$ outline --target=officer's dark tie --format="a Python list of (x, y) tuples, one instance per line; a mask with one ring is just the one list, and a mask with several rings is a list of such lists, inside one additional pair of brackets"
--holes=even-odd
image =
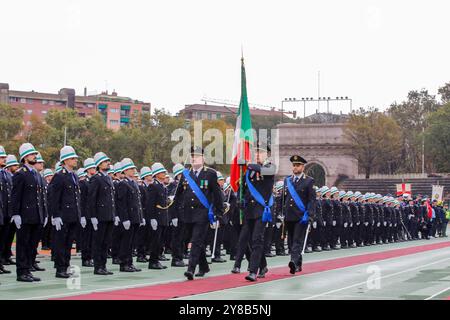
[(298, 183), (299, 179), (299, 178), (297, 175), (294, 180), (294, 183)]

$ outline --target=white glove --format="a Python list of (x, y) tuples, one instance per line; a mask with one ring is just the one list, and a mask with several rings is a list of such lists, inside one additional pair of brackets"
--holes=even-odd
[(20, 229), (21, 227), (22, 222), (21, 217), (22, 216), (17, 215), (13, 215), (11, 219), (11, 223), (14, 222), (16, 226), (17, 229)]
[(365, 222), (364, 225), (367, 226), (369, 225), (369, 222)]
[(217, 219), (212, 225), (211, 223), (211, 228), (214, 229), (219, 228), (219, 222)]
[(54, 225), (56, 229), (56, 231), (60, 231), (61, 230), (61, 226), (63, 225), (62, 219), (59, 217), (55, 218), (54, 219)]
[(335, 226), (336, 226), (336, 220), (333, 220), (332, 225)]
[(347, 228), (348, 223), (346, 222), (343, 224), (344, 228)]
[(359, 226), (360, 224), (360, 222), (357, 222), (356, 225)]
[(397, 227), (397, 223), (396, 224), (395, 222), (394, 227)]
[(280, 222), (278, 222), (275, 224), (277, 229), (279, 229), (280, 228), (282, 223)]
[(377, 226), (378, 228), (381, 224), (379, 221), (377, 224)]
[(151, 223), (152, 230), (155, 231), (157, 230), (158, 223), (156, 219), (151, 219), (150, 223)]
[(91, 222), (93, 226), (94, 231), (97, 231), (98, 229), (98, 219), (94, 217), (95, 218), (91, 218)]
[(174, 199), (176, 197), (173, 195), (172, 195), (168, 196), (169, 203), (170, 201), (171, 203)]
[(282, 222), (284, 221), (284, 216), (280, 215), (278, 215), (277, 218), (278, 219)]
[(48, 217), (45, 217), (43, 227), (45, 228), (48, 222)]
[(143, 218), (141, 223), (140, 226), (141, 227), (142, 226), (146, 226), (146, 220)]
[(315, 220), (312, 225), (315, 230), (317, 227), (317, 223)]
[(125, 221), (122, 223), (125, 229), (125, 230), (129, 230), (131, 225), (131, 224), (130, 220), (126, 220), (128, 221)]
[(384, 222), (384, 226), (387, 226), (387, 222), (385, 220)]
[(87, 223), (87, 221), (85, 217), (81, 217), (80, 222), (81, 225), (83, 229), (86, 227)]
[(392, 227), (392, 223), (391, 224), (390, 222), (389, 227)]
[(326, 225), (326, 221), (323, 221), (324, 228)]
[(232, 225), (233, 227), (233, 222), (232, 221), (229, 222), (231, 227)]
[(114, 225), (117, 226), (119, 225), (120, 221), (120, 220), (119, 216), (115, 216), (114, 221)]
[(178, 225), (178, 218), (174, 218), (170, 221), (172, 221), (172, 225), (173, 227), (177, 227)]
[(350, 223), (350, 227), (353, 227), (353, 223)]

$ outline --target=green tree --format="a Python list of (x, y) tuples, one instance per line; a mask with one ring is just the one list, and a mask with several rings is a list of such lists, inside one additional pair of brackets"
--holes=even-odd
[(425, 139), (426, 143), (425, 147), (427, 152), (427, 158), (431, 160), (434, 166), (434, 169), (438, 172), (450, 172), (450, 102), (449, 102), (438, 110), (430, 114), (427, 119), (428, 126), (425, 132)]
[(416, 172), (420, 171), (422, 160), (421, 162), (422, 148), (422, 134), (426, 126), (426, 119), (429, 114), (437, 110), (439, 106), (434, 96), (429, 94), (427, 90), (423, 89), (420, 91), (410, 91), (408, 95), (407, 100), (399, 104), (395, 103), (389, 108), (388, 112), (399, 125), (401, 129), (402, 148), (401, 153), (402, 165), (403, 171), (410, 172)]
[(450, 101), (450, 82), (448, 83), (447, 83), (443, 86), (438, 89), (438, 93), (441, 97), (443, 104), (449, 103)]
[(12, 107), (14, 106), (0, 104), (0, 142), (6, 145), (9, 140), (15, 138), (23, 128), (23, 115), (24, 113), (22, 109), (18, 107)]
[(398, 157), (400, 145), (400, 139), (399, 135), (400, 129), (397, 123), (391, 118), (375, 109), (365, 110), (362, 109), (352, 114), (349, 119), (344, 130), (344, 134), (353, 149), (352, 155), (357, 159), (360, 167), (364, 172), (368, 180), (371, 173), (378, 172), (380, 168), (386, 165), (387, 161), (393, 161)]

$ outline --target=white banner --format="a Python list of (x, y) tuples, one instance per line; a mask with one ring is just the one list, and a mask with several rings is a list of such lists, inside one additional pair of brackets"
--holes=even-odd
[(443, 192), (444, 186), (440, 185), (433, 185), (432, 188), (432, 198), (433, 200), (442, 201), (443, 199)]

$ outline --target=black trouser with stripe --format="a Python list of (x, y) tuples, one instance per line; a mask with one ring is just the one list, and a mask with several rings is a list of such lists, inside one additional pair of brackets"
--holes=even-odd
[(88, 261), (92, 260), (92, 255), (93, 231), (93, 227), (90, 221), (88, 220), (86, 225), (84, 229), (80, 226), (81, 230), (81, 255), (82, 261)]
[(120, 265), (122, 267), (131, 266), (133, 263), (132, 255), (133, 249), (133, 243), (136, 231), (139, 227), (139, 224), (131, 224), (129, 229), (127, 231), (122, 224), (119, 225), (122, 231), (122, 237), (120, 245), (119, 253)]
[(151, 229), (150, 234), (150, 257), (149, 262), (150, 264), (159, 262), (159, 257), (161, 253), (163, 246), (163, 242), (166, 228), (167, 227), (158, 225), (156, 230)]
[(186, 235), (190, 238), (191, 245), (191, 249), (189, 257), (188, 271), (194, 273), (197, 265), (199, 265), (199, 270), (204, 271), (208, 270), (208, 263), (206, 257), (206, 239), (209, 226), (209, 222), (208, 221), (204, 222), (194, 222), (185, 224)]
[[(106, 269), (107, 258), (109, 246), (111, 242), (113, 229), (113, 222), (112, 221), (108, 222), (99, 222), (97, 226), (97, 231), (93, 230), (92, 235), (92, 248), (94, 263), (95, 270), (102, 269)], [(116, 244), (113, 241), (113, 245), (117, 245), (120, 249), (120, 242)], [(115, 229), (119, 229), (120, 225), (119, 227), (114, 227)]]
[(73, 242), (76, 238), (78, 229), (78, 222), (65, 222), (61, 227), (59, 231), (55, 228), (54, 237), (54, 244), (53, 248), (55, 251), (55, 267), (57, 272), (66, 272), (70, 265), (71, 251)]
[(147, 254), (147, 251), (149, 251), (150, 243), (150, 239), (151, 227), (148, 219), (148, 223), (144, 226), (139, 226), (139, 227), (136, 233), (135, 240), (137, 253), (137, 257), (140, 258), (145, 258)]
[(261, 270), (267, 266), (266, 258), (265, 258), (263, 250), (264, 250), (264, 237), (266, 226), (266, 222), (262, 222), (261, 218), (257, 219), (251, 219), (245, 220), (240, 234), (236, 260), (235, 263), (235, 267), (240, 267), (244, 253), (248, 252), (248, 246), (250, 246), (250, 258), (249, 269), (251, 273), (255, 273), (258, 271), (258, 267)]
[(16, 240), (16, 264), (17, 276), (25, 275), (26, 274), (30, 274), (30, 269), (33, 263), (35, 255), (35, 244), (39, 242), (40, 237), (41, 225), (39, 224), (22, 224), (20, 229), (17, 229)]
[(265, 231), (264, 238), (264, 254), (270, 254), (271, 252), (272, 242), (274, 231), (274, 227), (275, 227), (273, 223), (269, 223), (269, 224)]
[(11, 217), (6, 218), (5, 216), (4, 220), (4, 224), (1, 238), (0, 239), (1, 244), (0, 245), (1, 250), (0, 253), (0, 259), (3, 260), (7, 260), (11, 258), (12, 256), (12, 251), (11, 249), (15, 234), (16, 234), (16, 229), (17, 231), (15, 224), (10, 222)]
[(171, 227), (173, 228), (171, 236), (172, 237), (171, 241), (172, 255), (172, 262), (179, 261), (183, 261), (184, 252), (185, 246), (185, 227), (184, 223), (179, 220), (178, 221), (177, 227)]
[(119, 225), (117, 226), (114, 225), (112, 229), (112, 234), (111, 255), (113, 259), (118, 259), (119, 257), (120, 249), (120, 245), (122, 241), (123, 231), (123, 227), (122, 222), (119, 222)]
[(292, 240), (292, 244), (290, 253), (291, 257), (291, 261), (295, 263), (296, 266), (302, 266), (302, 252), (304, 244), (308, 224), (303, 224), (296, 221), (293, 222), (287, 221), (286, 226), (288, 234), (288, 238)]

